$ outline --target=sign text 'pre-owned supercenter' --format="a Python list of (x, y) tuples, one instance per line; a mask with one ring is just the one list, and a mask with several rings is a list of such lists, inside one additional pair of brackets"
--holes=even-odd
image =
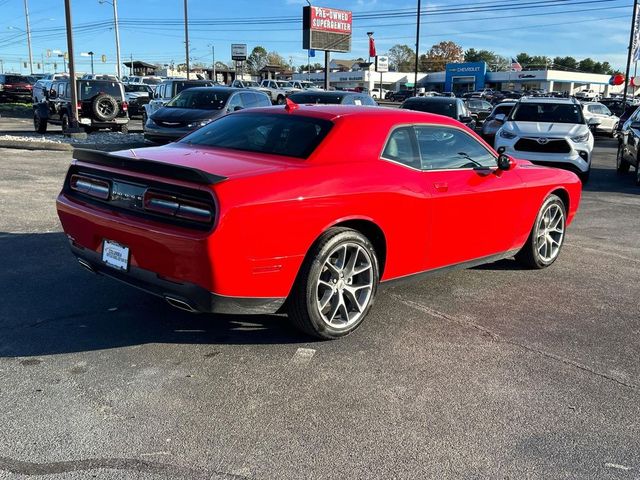
[(349, 52), (351, 48), (352, 22), (352, 11), (314, 6), (307, 6), (303, 8), (303, 48), (329, 51), (344, 52)]

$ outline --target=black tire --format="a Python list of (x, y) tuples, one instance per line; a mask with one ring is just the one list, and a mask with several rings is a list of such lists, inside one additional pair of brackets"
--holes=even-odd
[(587, 185), (589, 181), (590, 177), (590, 168), (587, 172), (583, 172), (579, 174), (579, 177), (583, 186)]
[(636, 186), (640, 186), (640, 158), (636, 166), (636, 175), (635, 182)]
[(277, 98), (276, 103), (277, 105), (281, 105), (285, 104), (286, 101), (284, 96), (280, 95)]
[(144, 130), (144, 127), (147, 122), (148, 116), (147, 118), (146, 110), (143, 110), (142, 115), (142, 125)]
[(109, 95), (99, 95), (92, 101), (92, 111), (95, 118), (101, 121), (111, 121), (119, 114), (119, 107), (115, 98)]
[(61, 127), (63, 132), (65, 132), (69, 129), (70, 125), (70, 120), (68, 114), (64, 113), (61, 118)]
[(627, 174), (630, 168), (630, 164), (624, 159), (623, 154), (623, 144), (620, 142), (618, 147), (616, 159), (616, 170), (618, 174)]
[[(325, 232), (315, 243), (310, 250), (302, 266), (288, 301), (288, 314), (292, 322), (298, 329), (307, 334), (322, 339), (335, 339), (349, 334), (358, 328), (368, 313), (373, 304), (379, 281), (379, 269), (377, 256), (374, 248), (370, 241), (360, 232), (348, 228), (334, 227)], [(342, 326), (331, 326), (323, 318), (318, 302), (318, 290), (321, 276), (331, 270), (325, 268), (326, 262), (343, 246), (347, 248), (360, 247), (361, 251), (357, 255), (370, 263), (370, 268), (364, 273), (366, 282), (370, 282), (369, 293), (365, 303), (361, 307), (353, 323)], [(341, 277), (339, 287), (333, 287), (330, 291), (329, 300), (334, 297), (343, 281), (347, 281), (347, 277)], [(349, 305), (354, 306), (352, 300)], [(331, 307), (330, 301), (327, 305)]]
[[(516, 260), (523, 266), (532, 269), (542, 269), (548, 267), (556, 261), (561, 251), (566, 230), (566, 207), (563, 201), (555, 194), (551, 194), (544, 201), (539, 211), (527, 241), (520, 251), (515, 256)], [(558, 247), (558, 251), (553, 258), (545, 259), (541, 254), (539, 248), (537, 248), (536, 241), (542, 225), (544, 221), (543, 216), (552, 205), (557, 205), (562, 213), (562, 227), (563, 233), (559, 241)]]
[(94, 131), (93, 127), (89, 126), (83, 126), (85, 133), (89, 134), (93, 132)]
[(40, 114), (36, 111), (35, 113), (34, 111), (34, 128), (36, 132), (42, 134), (46, 133), (47, 129), (47, 120), (42, 118), (41, 118)]

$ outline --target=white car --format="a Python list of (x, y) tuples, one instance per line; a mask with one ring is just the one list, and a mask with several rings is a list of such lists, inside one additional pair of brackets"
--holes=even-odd
[(578, 92), (574, 95), (576, 99), (583, 101), (597, 101), (599, 98), (599, 93), (592, 89), (585, 89)]
[(380, 88), (372, 88), (369, 93), (372, 98), (377, 99), (385, 99), (387, 94), (388, 94), (389, 90), (383, 88), (381, 95), (380, 92)]
[(596, 118), (600, 120), (600, 124), (595, 127), (595, 133), (604, 133), (614, 138), (619, 122), (620, 118), (612, 113), (607, 106), (597, 102), (583, 102), (583, 114), (588, 123), (592, 118)]
[(593, 118), (587, 123), (584, 117), (580, 103), (573, 99), (530, 97), (523, 97), (516, 104), (495, 137), (495, 147), (499, 152), (546, 166), (554, 166), (571, 170), (579, 176), (584, 184), (588, 181), (594, 144), (594, 138), (590, 127), (596, 126), (600, 123), (599, 119)]
[(305, 90), (323, 90), (312, 82), (308, 81), (293, 80), (288, 82), (289, 86), (296, 89), (300, 91)]

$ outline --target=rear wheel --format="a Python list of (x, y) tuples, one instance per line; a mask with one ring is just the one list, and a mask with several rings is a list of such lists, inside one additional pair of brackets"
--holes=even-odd
[(616, 170), (618, 174), (624, 174), (629, 173), (630, 165), (624, 158), (623, 152), (624, 154), (623, 144), (619, 142), (616, 159)]
[(358, 231), (345, 228), (332, 228), (322, 235), (311, 250), (300, 272), (290, 298), (289, 315), (295, 326), (307, 334), (323, 339), (333, 339), (347, 335), (356, 329), (365, 318), (373, 303), (379, 280), (379, 268), (375, 251), (369, 240)]
[(541, 269), (549, 266), (557, 260), (564, 241), (566, 222), (566, 208), (562, 200), (557, 195), (551, 194), (544, 202), (540, 209), (529, 237), (526, 243), (523, 247), (516, 255), (516, 260), (524, 266), (533, 269)]
[(285, 97), (281, 95), (277, 97), (276, 103), (279, 105), (283, 105), (285, 102)]
[(41, 133), (42, 134), (46, 133), (47, 129), (47, 120), (42, 118), (38, 112), (34, 112), (34, 128), (37, 133)]

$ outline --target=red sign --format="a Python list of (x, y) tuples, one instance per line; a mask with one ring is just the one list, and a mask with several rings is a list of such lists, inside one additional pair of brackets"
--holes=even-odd
[(352, 34), (352, 12), (350, 11), (321, 7), (311, 6), (311, 30), (348, 34)]

